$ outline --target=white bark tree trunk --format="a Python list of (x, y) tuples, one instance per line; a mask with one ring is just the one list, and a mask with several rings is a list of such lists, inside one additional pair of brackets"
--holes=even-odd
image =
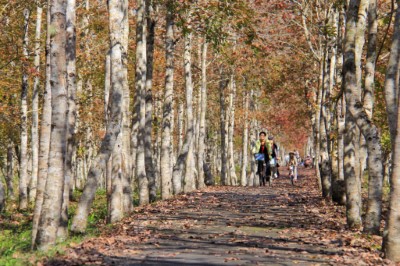
[(66, 53), (65, 49), (66, 41), (66, 0), (52, 0), (50, 9), (51, 15), (51, 27), (55, 30), (50, 35), (50, 50), (51, 56), (50, 63), (51, 67), (50, 76), (51, 80), (50, 82), (52, 99), (52, 115), (51, 119), (52, 123), (50, 139), (50, 146), (48, 166), (48, 174), (45, 188), (46, 194), (43, 201), (42, 213), (40, 218), (36, 242), (39, 248), (45, 250), (55, 244), (57, 239), (57, 233), (60, 222), (62, 204), (63, 200), (64, 176), (64, 159), (66, 147), (66, 126), (68, 105), (66, 92), (67, 86), (65, 74), (66, 72)]
[(228, 152), (229, 174), (229, 184), (235, 186), (237, 185), (237, 178), (235, 166), (234, 153), (234, 148), (233, 141), (234, 143), (235, 113), (236, 90), (236, 84), (235, 77), (232, 73), (230, 79), (229, 103), (229, 107), (228, 112), (229, 112), (228, 133)]
[(13, 185), (13, 180), (14, 170), (13, 165), (14, 167), (13, 158), (13, 150), (14, 148), (12, 144), (8, 144), (7, 149), (7, 162), (6, 171), (7, 171), (5, 179), (6, 179), (7, 193), (8, 198), (14, 200), (15, 198), (14, 190)]
[(30, 12), (29, 9), (24, 9), (23, 13), (24, 19), (24, 33), (23, 38), (22, 51), (24, 58), (22, 65), (22, 75), (21, 98), (21, 123), (20, 130), (21, 128), (20, 143), (20, 164), (19, 193), (19, 210), (26, 210), (28, 206), (28, 183), (29, 179), (28, 174), (28, 123), (27, 119), (28, 113), (28, 104), (27, 100), (28, 92), (28, 55), (28, 45), (29, 37), (28, 33)]
[(161, 151), (161, 160), (160, 164), (161, 170), (161, 198), (166, 199), (170, 198), (172, 194), (172, 159), (171, 161), (173, 146), (172, 140), (173, 132), (172, 127), (174, 122), (172, 114), (173, 110), (173, 106), (174, 78), (174, 35), (174, 19), (173, 0), (167, 1), (166, 30), (165, 50), (166, 64), (165, 85), (165, 89), (163, 109)]
[(385, 94), (386, 106), (388, 114), (389, 124), (392, 142), (392, 169), (390, 177), (390, 182), (391, 188), (389, 204), (389, 212), (384, 235), (383, 248), (385, 255), (385, 257), (396, 262), (400, 262), (400, 236), (399, 219), (400, 221), (400, 174), (400, 136), (399, 132), (400, 128), (399, 112), (400, 110), (399, 103), (398, 84), (396, 78), (398, 72), (400, 51), (400, 1), (397, 0), (397, 6), (394, 30), (389, 61), (386, 74), (385, 87)]
[(38, 165), (38, 177), (35, 206), (33, 215), (32, 228), (32, 247), (35, 248), (36, 246), (36, 239), (39, 222), (43, 203), (44, 195), (44, 191), (47, 179), (48, 164), (50, 145), (51, 121), (52, 116), (51, 103), (51, 99), (50, 72), (51, 68), (50, 61), (51, 56), (50, 49), (50, 6), (47, 9), (47, 25), (46, 48), (46, 80), (43, 99), (42, 116), (40, 130), (39, 152)]
[(38, 111), (39, 103), (39, 95), (40, 75), (39, 77), (40, 69), (40, 62), (41, 46), (40, 39), (41, 41), (42, 9), (41, 3), (37, 2), (36, 13), (36, 21), (35, 40), (34, 63), (35, 71), (35, 75), (32, 96), (32, 120), (31, 139), (32, 161), (32, 171), (30, 183), (29, 196), (29, 201), (34, 203), (36, 196), (37, 183), (38, 175), (38, 168), (39, 136), (38, 137), (39, 123)]
[(146, 90), (146, 59), (147, 61), (146, 48), (147, 25), (146, 20), (146, 0), (137, 0), (137, 19), (136, 42), (136, 82), (135, 80), (136, 88), (136, 94), (139, 99), (138, 126), (138, 134), (136, 160), (136, 176), (138, 180), (139, 188), (139, 204), (142, 205), (149, 203), (149, 189), (148, 185), (149, 183), (145, 170), (145, 133), (146, 111), (146, 96), (145, 98)]
[(221, 79), (219, 83), (220, 97), (220, 126), (221, 148), (221, 176), (220, 174), (221, 181), (221, 185), (228, 185), (229, 183), (227, 171), (228, 165), (228, 163), (226, 151), (227, 150), (226, 143), (227, 136), (226, 127), (226, 112), (225, 93), (226, 87), (227, 87), (229, 83), (229, 79), (226, 78), (223, 68), (222, 70), (221, 68), (220, 73)]
[(145, 108), (146, 112), (145, 117), (145, 166), (146, 174), (149, 184), (149, 198), (150, 202), (154, 202), (157, 196), (156, 185), (156, 179), (154, 166), (157, 164), (153, 162), (153, 152), (152, 133), (153, 125), (152, 127), (153, 119), (153, 97), (152, 93), (153, 81), (153, 71), (155, 30), (156, 22), (154, 16), (154, 5), (151, 0), (146, 0), (147, 15), (146, 19), (147, 19), (146, 27), (147, 25), (146, 56), (147, 56), (146, 63), (147, 64), (146, 71), (146, 84), (145, 88), (146, 92), (145, 98), (146, 104)]
[(242, 158), (241, 173), (241, 177), (240, 182), (241, 186), (247, 186), (247, 175), (248, 155), (248, 144), (249, 140), (248, 136), (249, 130), (249, 125), (248, 120), (249, 116), (248, 111), (249, 113), (249, 95), (246, 89), (243, 93), (244, 101), (244, 113), (245, 111), (244, 118), (243, 127), (242, 148)]
[(202, 46), (201, 59), (201, 95), (200, 114), (199, 129), (198, 152), (197, 164), (198, 172), (198, 188), (203, 188), (205, 185), (204, 171), (205, 155), (205, 151), (206, 145), (205, 141), (206, 133), (206, 123), (207, 101), (207, 50), (208, 44), (205, 38), (204, 38)]
[(111, 186), (112, 186), (110, 208), (110, 222), (112, 223), (121, 220), (125, 212), (131, 211), (131, 202), (130, 183), (128, 177), (129, 161), (130, 141), (129, 122), (129, 98), (128, 75), (128, 63), (127, 63), (129, 27), (128, 20), (128, 0), (115, 0), (109, 2), (109, 15), (110, 45), (111, 79), (113, 90), (122, 91), (121, 108), (122, 113), (121, 130), (115, 144), (112, 155), (112, 169), (111, 173), (112, 177)]
[[(173, 174), (173, 179), (178, 180), (181, 176), (184, 170), (184, 193), (189, 192), (195, 189), (194, 170), (194, 158), (193, 154), (194, 134), (193, 109), (193, 92), (192, 69), (192, 55), (191, 57), (192, 49), (192, 33), (190, 32), (185, 35), (184, 56), (184, 70), (185, 80), (186, 102), (186, 125), (187, 125), (184, 143), (179, 155)], [(190, 26), (191, 20), (191, 12), (189, 10), (188, 18), (188, 22)], [(178, 187), (178, 189), (173, 192), (178, 195), (181, 192)]]

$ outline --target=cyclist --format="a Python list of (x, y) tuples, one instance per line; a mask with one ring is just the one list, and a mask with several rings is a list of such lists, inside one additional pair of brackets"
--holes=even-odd
[(266, 176), (271, 173), (268, 173), (269, 165), (269, 155), (271, 152), (271, 148), (268, 141), (266, 141), (266, 133), (263, 131), (259, 133), (259, 140), (256, 141), (255, 146), (254, 146), (252, 151), (257, 161), (257, 173), (259, 176), (260, 182), (260, 186), (265, 186), (266, 182)]

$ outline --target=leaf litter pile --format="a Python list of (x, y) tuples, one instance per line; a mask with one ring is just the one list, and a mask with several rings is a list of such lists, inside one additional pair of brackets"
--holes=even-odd
[(312, 170), (301, 169), (298, 183), (292, 187), (285, 171), (279, 179), (274, 180), (273, 187), (211, 187), (169, 200), (142, 207), (137, 207), (131, 215), (110, 229), (104, 231), (103, 235), (69, 247), (64, 255), (43, 263), (47, 265), (200, 265), (390, 265), (390, 262), (381, 258), (381, 237), (364, 235), (346, 229), (345, 220), (345, 208), (323, 200), (319, 194), (317, 184)]

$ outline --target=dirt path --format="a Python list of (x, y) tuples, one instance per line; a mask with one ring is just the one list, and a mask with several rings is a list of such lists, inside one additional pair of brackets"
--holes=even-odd
[(363, 237), (359, 233), (345, 231), (344, 208), (323, 201), (319, 196), (311, 170), (301, 169), (299, 181), (295, 187), (290, 186), (288, 178), (284, 176), (276, 180), (273, 187), (215, 187), (145, 207), (136, 209), (134, 213), (102, 237), (89, 240), (77, 246), (69, 248), (64, 256), (45, 263), (49, 265), (221, 265), (380, 265), (385, 263), (379, 256), (380, 237)]

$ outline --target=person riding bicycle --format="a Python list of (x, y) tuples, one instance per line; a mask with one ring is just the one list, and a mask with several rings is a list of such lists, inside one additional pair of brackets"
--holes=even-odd
[(252, 150), (252, 152), (255, 156), (257, 161), (257, 174), (259, 175), (260, 181), (260, 186), (265, 186), (266, 180), (266, 176), (271, 173), (268, 173), (269, 165), (269, 161), (271, 152), (271, 148), (268, 141), (266, 139), (266, 133), (263, 131), (259, 133), (259, 140), (256, 141), (255, 145)]
[(271, 134), (268, 138), (268, 142), (270, 143), (271, 150), (270, 157), (270, 161), (271, 177), (274, 178), (278, 178), (279, 176), (279, 168), (278, 170), (279, 164), (279, 149), (277, 145), (274, 140), (274, 138)]

